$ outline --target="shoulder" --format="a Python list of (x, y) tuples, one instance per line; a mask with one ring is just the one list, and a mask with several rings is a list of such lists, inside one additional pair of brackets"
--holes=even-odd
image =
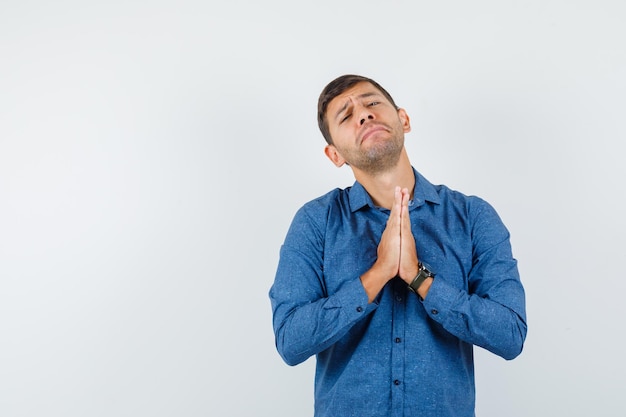
[(439, 202), (441, 209), (449, 215), (454, 213), (458, 216), (463, 218), (471, 224), (490, 223), (501, 223), (501, 219), (493, 205), (481, 196), (471, 194), (467, 194), (443, 184), (433, 185), (439, 198)]
[(349, 205), (348, 198), (350, 187), (344, 189), (338, 188), (332, 190), (327, 193), (305, 203), (297, 210), (291, 225), (292, 232), (296, 230), (317, 230), (319, 233), (325, 230), (330, 214), (343, 206)]
[(314, 199), (309, 201), (303, 205), (302, 209), (310, 210), (314, 210), (328, 207), (339, 203), (343, 199), (347, 196), (351, 187), (343, 188), (336, 188)]
[(468, 211), (478, 212), (491, 207), (491, 206), (486, 200), (479, 196), (465, 193), (443, 184), (437, 184), (432, 186), (440, 200), (440, 204), (447, 206), (454, 206), (459, 208), (463, 208)]
[(330, 212), (334, 211), (335, 208), (348, 204), (348, 196), (351, 187), (344, 188), (346, 189), (337, 188), (309, 201), (300, 207), (296, 213), (296, 218), (300, 218), (307, 219), (316, 223), (321, 221), (325, 222)]
[(444, 184), (436, 184), (431, 182), (415, 169), (416, 179), (415, 198), (434, 204), (442, 206), (445, 209), (451, 209), (458, 211), (480, 210), (485, 206), (489, 205), (485, 200), (475, 195), (469, 195)]

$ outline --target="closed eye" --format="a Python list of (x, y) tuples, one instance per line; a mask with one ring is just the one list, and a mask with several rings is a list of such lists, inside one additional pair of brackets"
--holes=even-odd
[(351, 114), (347, 114), (344, 118), (341, 119), (340, 123), (342, 123), (350, 118)]

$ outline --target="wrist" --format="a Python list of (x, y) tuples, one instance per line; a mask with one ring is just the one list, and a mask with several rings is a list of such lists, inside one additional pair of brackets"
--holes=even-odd
[(434, 280), (432, 277), (428, 277), (422, 284), (418, 289), (417, 294), (423, 301), (426, 297), (429, 291)]
[(431, 285), (435, 274), (429, 266), (420, 262), (418, 265), (418, 272), (414, 279), (409, 283), (409, 289), (413, 292), (417, 294), (423, 299), (429, 291)]
[(371, 303), (389, 280), (386, 274), (379, 269), (374, 266), (360, 276), (361, 285), (363, 285), (364, 289), (368, 296), (368, 302)]

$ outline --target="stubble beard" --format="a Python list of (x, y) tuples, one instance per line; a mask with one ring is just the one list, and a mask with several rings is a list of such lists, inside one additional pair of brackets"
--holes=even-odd
[(370, 175), (377, 175), (388, 171), (396, 166), (400, 158), (404, 144), (403, 137), (395, 137), (385, 141), (381, 141), (370, 145), (367, 149), (359, 151), (350, 152), (346, 157), (348, 164), (355, 169), (362, 171)]

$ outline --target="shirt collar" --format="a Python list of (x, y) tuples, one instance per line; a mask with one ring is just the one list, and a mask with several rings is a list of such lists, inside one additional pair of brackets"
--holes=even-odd
[[(414, 197), (411, 206), (411, 208), (417, 207), (423, 205), (426, 201), (431, 202), (436, 204), (440, 204), (440, 198), (434, 185), (432, 184), (417, 171), (413, 168), (415, 179)], [(349, 192), (349, 202), (351, 211), (354, 212), (365, 206), (375, 207), (371, 198), (363, 186), (356, 180)]]

